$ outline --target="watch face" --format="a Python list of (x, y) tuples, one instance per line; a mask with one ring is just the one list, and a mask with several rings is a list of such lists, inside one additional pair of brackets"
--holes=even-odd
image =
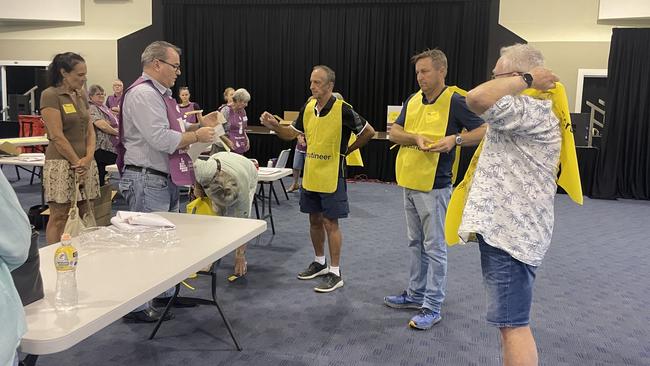
[(531, 87), (533, 82), (533, 78), (531, 74), (529, 73), (524, 73), (522, 76), (524, 80), (529, 88)]
[(462, 142), (462, 137), (459, 135), (457, 135), (455, 139), (456, 145), (460, 145)]

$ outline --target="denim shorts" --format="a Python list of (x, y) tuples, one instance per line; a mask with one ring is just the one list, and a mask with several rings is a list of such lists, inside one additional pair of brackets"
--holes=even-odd
[(518, 261), (505, 251), (487, 244), (481, 235), (477, 235), (480, 249), (483, 280), (487, 293), (487, 300), (488, 306), (486, 319), (488, 323), (501, 328), (506, 327), (520, 327), (528, 325), (533, 293), (536, 267)]
[(296, 170), (303, 170), (305, 161), (305, 157), (306, 153), (294, 149), (294, 153), (293, 164), (292, 168)]
[(323, 213), (323, 216), (329, 219), (347, 218), (349, 212), (349, 208), (347, 196), (347, 186), (345, 178), (339, 177), (336, 191), (332, 193), (323, 193), (308, 191), (304, 187), (301, 189), (300, 200), (300, 211), (304, 213)]

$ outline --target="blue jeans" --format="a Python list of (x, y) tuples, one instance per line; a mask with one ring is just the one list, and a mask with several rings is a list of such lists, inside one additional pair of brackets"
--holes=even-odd
[(481, 257), (481, 264), (484, 284), (487, 292), (487, 300), (488, 306), (486, 319), (489, 324), (499, 327), (521, 327), (529, 324), (529, 318), (532, 301), (534, 280), (537, 267), (521, 262), (514, 258), (508, 253), (485, 242), (481, 235), (477, 235)]
[(179, 212), (179, 188), (172, 182), (170, 177), (164, 177), (157, 175), (144, 172), (129, 170), (124, 170), (119, 185), (120, 192), (126, 200), (130, 211), (143, 212), (153, 212), (158, 211)]
[(407, 295), (414, 301), (423, 303), (423, 307), (439, 313), (445, 296), (447, 268), (447, 244), (444, 237), (444, 224), (447, 207), (450, 199), (452, 188), (447, 186), (446, 188), (434, 189), (429, 192), (423, 192), (404, 188), (404, 203), (406, 216), (408, 243), (411, 254), (410, 280)]
[[(143, 212), (154, 212), (158, 211), (179, 212), (179, 189), (171, 180), (171, 178), (145, 172), (131, 170), (125, 169), (119, 183), (119, 188), (120, 192), (127, 202), (130, 211)], [(160, 297), (171, 297), (174, 293), (174, 287), (164, 292)], [(133, 310), (134, 312), (143, 310), (147, 308), (149, 304), (145, 304)]]

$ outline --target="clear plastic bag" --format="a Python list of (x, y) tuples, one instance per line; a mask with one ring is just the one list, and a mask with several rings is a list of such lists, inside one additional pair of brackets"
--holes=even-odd
[(165, 249), (181, 243), (175, 228), (158, 228), (134, 232), (121, 231), (112, 226), (106, 227), (99, 227), (87, 228), (82, 231), (78, 237), (74, 238), (74, 245), (78, 250), (80, 257), (86, 256), (99, 250), (114, 249), (131, 249), (154, 250)]

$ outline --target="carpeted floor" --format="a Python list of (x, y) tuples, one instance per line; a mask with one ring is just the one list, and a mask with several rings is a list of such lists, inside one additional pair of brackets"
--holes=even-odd
[[(249, 275), (233, 284), (224, 280), (232, 272), (232, 255), (223, 259), (219, 271), (219, 297), (244, 349), (237, 353), (215, 308), (204, 306), (188, 309), (175, 309), (176, 319), (164, 323), (155, 341), (146, 340), (153, 325), (126, 324), (118, 321), (65, 352), (39, 357), (39, 365), (337, 365), (500, 365), (498, 330), (485, 324), (485, 294), (482, 286), (477, 246), (457, 246), (450, 248), (447, 296), (442, 313), (443, 321), (428, 331), (413, 331), (406, 324), (415, 311), (390, 309), (381, 303), (384, 295), (401, 293), (406, 284), (408, 258), (401, 188), (392, 184), (357, 183), (348, 185), (351, 205), (351, 218), (341, 221), (344, 242), (341, 270), (346, 286), (327, 295), (312, 291), (317, 281), (297, 281), (296, 274), (314, 258), (309, 238), (307, 216), (298, 212), (298, 194), (290, 194), (289, 202), (281, 196), (280, 206), (274, 206), (277, 235), (271, 236), (270, 229), (252, 244), (248, 252)], [(650, 202), (586, 200), (583, 207), (576, 206), (564, 194), (556, 197), (556, 223), (552, 246), (537, 274), (532, 320), (541, 365), (650, 365), (650, 252), (645, 231), (650, 223)], [(23, 179), (13, 184), (25, 209), (40, 202), (39, 185), (30, 186), (22, 173)], [(193, 280), (199, 296), (209, 296), (208, 278)], [(2, 169), (10, 180), (16, 178), (12, 166)], [(115, 207), (124, 207), (124, 202), (117, 200)]]

